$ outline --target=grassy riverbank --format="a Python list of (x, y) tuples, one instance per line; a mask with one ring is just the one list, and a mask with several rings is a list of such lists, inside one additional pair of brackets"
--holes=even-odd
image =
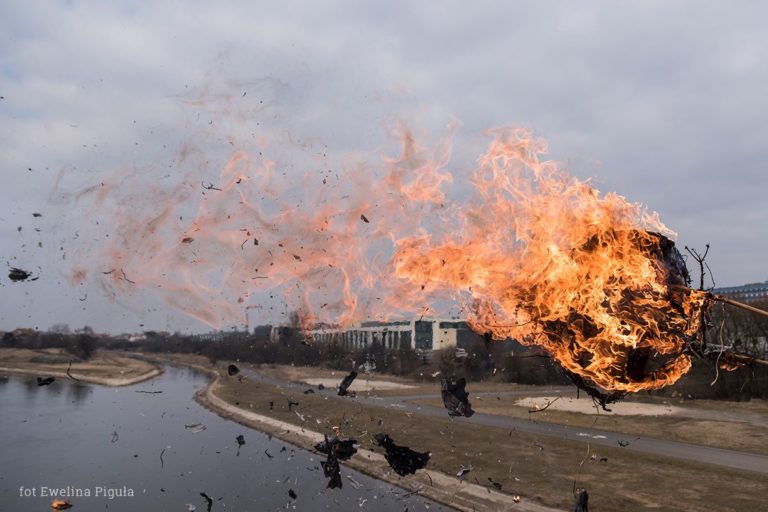
[[(380, 456), (381, 452), (371, 438), (379, 431), (388, 432), (395, 441), (418, 451), (432, 451), (429, 467), (431, 475), (438, 473), (448, 485), (441, 496), (429, 494), (430, 482), (421, 476), (399, 479), (398, 485), (411, 489), (421, 485), (425, 495), (461, 508), (474, 506), (476, 510), (525, 509), (520, 504), (511, 504), (511, 495), (520, 494), (530, 506), (540, 505), (565, 510), (573, 508), (573, 481), (588, 488), (595, 510), (663, 510), (695, 511), (760, 509), (766, 489), (764, 475), (631, 452), (622, 448), (590, 447), (584, 444), (479, 425), (468, 419), (432, 418), (390, 407), (375, 406), (375, 400), (352, 400), (315, 393), (305, 395), (302, 388), (294, 389), (263, 384), (245, 378), (227, 377), (224, 363), (213, 366), (205, 358), (175, 357), (177, 363), (193, 364), (221, 375), (198, 399), (215, 411), (305, 447), (323, 433), (331, 434), (333, 426), (340, 426), (344, 435), (357, 438), (364, 449)], [(502, 493), (509, 497), (508, 505), (485, 503), (478, 497), (460, 497), (461, 491), (472, 483), (488, 495), (496, 495), (491, 480), (500, 484)], [(377, 467), (362, 456), (356, 462), (373, 468), (365, 471), (381, 479), (387, 466)], [(473, 468), (462, 483), (453, 476), (462, 466)], [(300, 403), (289, 411), (288, 400)]]

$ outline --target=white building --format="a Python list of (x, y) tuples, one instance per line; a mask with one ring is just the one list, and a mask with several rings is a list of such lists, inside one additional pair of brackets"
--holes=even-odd
[(372, 321), (363, 322), (357, 326), (342, 328), (323, 327), (313, 330), (308, 333), (317, 343), (327, 343), (334, 342), (342, 344), (346, 347), (356, 349), (367, 348), (375, 342), (379, 343), (386, 349), (403, 349), (407, 348), (427, 351), (448, 348), (469, 348), (474, 341), (480, 337), (470, 329), (466, 322), (454, 319), (422, 319), (418, 320), (406, 320), (386, 322)]
[[(350, 327), (342, 328), (324, 325), (318, 326), (307, 333), (317, 343), (339, 343), (350, 349), (360, 349), (369, 347), (375, 342), (380, 343), (386, 350), (410, 349), (427, 351), (448, 348), (459, 348), (468, 349), (479, 336), (463, 321), (455, 319), (431, 319), (423, 318), (419, 320), (401, 320), (389, 322), (367, 321)], [(282, 326), (273, 326), (270, 335), (270, 341), (277, 342), (293, 334), (293, 328)]]

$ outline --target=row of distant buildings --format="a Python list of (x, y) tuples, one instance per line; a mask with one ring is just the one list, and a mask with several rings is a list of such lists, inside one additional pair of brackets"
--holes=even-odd
[[(366, 321), (354, 326), (343, 328), (323, 325), (304, 333), (318, 343), (337, 343), (349, 349), (364, 349), (377, 343), (387, 350), (410, 349), (420, 351), (430, 351), (448, 348), (459, 350), (467, 350), (482, 337), (473, 331), (466, 322), (456, 319), (421, 319), (403, 320), (386, 322), (378, 321)], [(741, 302), (749, 303), (763, 300), (768, 301), (768, 281), (761, 283), (756, 283), (739, 286), (716, 288), (712, 292)], [(291, 329), (283, 326), (271, 326), (269, 335), (270, 341), (279, 342), (295, 332)], [(509, 339), (507, 343), (519, 347), (518, 343)]]
[(713, 291), (714, 294), (723, 296), (739, 302), (750, 303), (761, 301), (768, 301), (768, 281), (760, 283), (753, 283), (740, 286), (715, 288)]
[[(466, 322), (455, 319), (428, 319), (422, 318), (417, 320), (402, 320), (386, 322), (376, 321), (367, 321), (355, 326), (340, 328), (328, 326), (320, 326), (304, 334), (318, 343), (337, 343), (349, 349), (364, 349), (376, 343), (389, 350), (410, 349), (421, 351), (429, 351), (447, 348), (468, 350), (475, 341), (483, 338), (473, 331)], [(280, 341), (291, 332), (287, 327), (275, 326), (271, 328), (270, 339), (274, 342)]]

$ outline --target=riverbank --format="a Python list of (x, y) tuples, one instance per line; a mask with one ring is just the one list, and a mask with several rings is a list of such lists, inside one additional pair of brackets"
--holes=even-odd
[(36, 350), (12, 348), (1, 348), (0, 353), (0, 373), (61, 378), (108, 386), (129, 386), (156, 377), (162, 373), (162, 369), (148, 361), (120, 355), (110, 352), (97, 351), (92, 358), (82, 361), (60, 349), (48, 349)]
[[(229, 415), (234, 420), (307, 448), (323, 433), (331, 435), (333, 426), (341, 427), (343, 435), (356, 438), (363, 449), (379, 455), (381, 451), (372, 438), (378, 432), (386, 432), (398, 443), (419, 451), (430, 451), (432, 455), (426, 472), (402, 479), (394, 477), (394, 484), (407, 489), (419, 488), (436, 501), (447, 503), (436, 492), (433, 496), (428, 476), (424, 482), (417, 476), (439, 474), (446, 477), (448, 504), (461, 509), (490, 510), (524, 510), (524, 505), (569, 510), (573, 508), (573, 484), (588, 487), (591, 502), (605, 510), (639, 510), (704, 511), (713, 509), (735, 511), (760, 507), (765, 491), (764, 478), (761, 474), (676, 458), (631, 451), (620, 446), (587, 444), (588, 437), (571, 440), (523, 432), (503, 425), (490, 426), (475, 418), (452, 419), (442, 415), (436, 416), (381, 399), (378, 393), (359, 393), (356, 399), (338, 397), (332, 390), (319, 391), (316, 387), (265, 377), (260, 367), (237, 363), (242, 372), (233, 378), (227, 375), (225, 362), (213, 365), (203, 357), (173, 355), (167, 360), (215, 373), (215, 379), (201, 398), (212, 411)], [(457, 496), (468, 485), (476, 485), (486, 496), (497, 492), (508, 497), (507, 504), (485, 505), (470, 497), (466, 506), (459, 503)], [(370, 463), (372, 469), (358, 468), (380, 479), (388, 468)], [(454, 476), (462, 467), (472, 469), (462, 481)], [(523, 503), (508, 504), (519, 493)], [(711, 486), (713, 474), (717, 476), (718, 486)], [(368, 459), (361, 456), (358, 461), (368, 466)], [(439, 397), (439, 386), (431, 392)], [(302, 440), (300, 433), (310, 436)]]
[[(460, 479), (438, 471), (426, 469), (404, 478), (393, 472), (382, 454), (369, 449), (360, 448), (357, 454), (343, 464), (370, 476), (402, 488), (410, 493), (417, 494), (462, 511), (484, 511), (515, 510), (523, 512), (557, 512), (561, 510), (535, 503), (525, 498), (515, 499), (514, 495), (499, 492), (489, 484), (483, 485)], [(226, 364), (212, 365), (204, 358), (182, 355), (166, 355), (157, 357), (153, 354), (150, 358), (160, 363), (173, 364), (190, 367), (207, 374), (212, 379), (208, 386), (198, 391), (195, 396), (196, 401), (216, 414), (249, 427), (272, 435), (277, 438), (306, 450), (313, 451), (316, 443), (324, 439), (324, 434), (314, 429), (243, 408), (241, 402), (228, 400), (227, 385), (250, 383), (246, 380), (227, 376)], [(315, 426), (326, 425), (321, 422)], [(305, 420), (313, 416), (307, 415)]]

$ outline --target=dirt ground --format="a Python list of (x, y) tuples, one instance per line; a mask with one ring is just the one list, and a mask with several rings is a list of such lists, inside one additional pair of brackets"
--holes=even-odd
[[(376, 386), (377, 395), (388, 396), (397, 396), (430, 394), (440, 387), (441, 375), (426, 374), (421, 381), (388, 374), (376, 373), (369, 375), (360, 372), (358, 379), (367, 380), (371, 382), (370, 388)], [(334, 388), (350, 372), (317, 367), (278, 365), (257, 365), (258, 371), (264, 375), (275, 378), (288, 381), (310, 383), (310, 379), (325, 379), (332, 383)], [(559, 387), (522, 385), (511, 383), (483, 382), (479, 383), (471, 383), (471, 392), (520, 391), (527, 390), (529, 394), (550, 393), (554, 389), (562, 389)], [(376, 385), (380, 382), (395, 383), (403, 386), (398, 386)]]
[[(584, 427), (591, 427), (624, 433), (718, 447), (768, 455), (768, 401), (732, 402), (708, 400), (690, 400), (644, 395), (634, 396), (611, 406), (611, 412), (596, 409), (591, 399), (583, 394), (577, 399), (574, 387), (550, 386), (530, 386), (511, 383), (486, 382), (478, 383), (468, 383), (473, 408), (478, 412)], [(396, 382), (410, 387), (391, 389), (381, 386), (371, 392), (381, 396), (400, 396), (433, 394), (435, 398), (413, 401), (417, 403), (442, 407), (442, 401), (436, 391), (440, 384), (440, 376), (426, 376), (434, 382), (419, 382), (395, 376), (377, 374), (369, 379), (373, 382)], [(322, 368), (278, 365), (262, 365), (257, 368), (263, 374), (286, 380), (311, 383), (315, 379), (327, 379), (334, 387), (346, 373)], [(552, 403), (546, 410), (530, 413), (537, 408), (543, 409), (548, 403)]]
[[(11, 348), (1, 348), (0, 353), (0, 373), (10, 373), (31, 375), (43, 377), (50, 376), (58, 378), (73, 378), (86, 382), (111, 386), (123, 386), (137, 383), (155, 376), (161, 373), (161, 369), (147, 362), (105, 351), (97, 351), (92, 358), (86, 361), (80, 361), (61, 349), (54, 349), (34, 350)], [(69, 367), (69, 375), (66, 374)]]
[[(568, 425), (614, 431), (623, 433), (717, 447), (768, 455), (768, 429), (765, 424), (768, 415), (760, 412), (762, 406), (751, 406), (742, 402), (729, 402), (713, 405), (711, 401), (689, 402), (684, 406), (670, 406), (660, 403), (657, 410), (672, 411), (659, 416), (632, 414), (648, 404), (628, 402), (630, 414), (616, 414), (594, 409), (583, 409), (585, 413), (559, 410), (555, 406), (569, 398), (562, 398), (545, 410), (533, 413), (535, 406), (521, 406), (521, 399), (517, 396), (485, 396), (469, 397), (475, 411), (494, 415), (507, 416)], [(542, 410), (552, 397), (526, 399), (525, 403), (538, 404)], [(443, 402), (438, 398), (413, 401), (416, 403), (441, 407)]]
[[(565, 510), (573, 510), (573, 484), (584, 486), (590, 491), (590, 503), (595, 510), (736, 511), (762, 508), (767, 487), (763, 475), (635, 453), (620, 448), (594, 447), (552, 438), (542, 438), (513, 431), (473, 424), (470, 419), (426, 418), (415, 414), (334, 397), (303, 394), (301, 390), (281, 388), (224, 376), (215, 390), (216, 396), (239, 409), (270, 417), (310, 430), (331, 435), (331, 426), (341, 426), (344, 435), (355, 437), (366, 450), (381, 451), (372, 440), (376, 432), (386, 432), (398, 443), (419, 451), (430, 451), (432, 455), (428, 468), (452, 476), (462, 467), (473, 467), (465, 479), (469, 482), (489, 486), (491, 481), (501, 484), (503, 493), (518, 494), (540, 504)], [(288, 400), (300, 403), (288, 410)], [(486, 395), (482, 401), (499, 401)], [(473, 405), (476, 409), (483, 402), (474, 400)], [(578, 414), (592, 422), (591, 416)], [(457, 478), (456, 486), (463, 485)]]

